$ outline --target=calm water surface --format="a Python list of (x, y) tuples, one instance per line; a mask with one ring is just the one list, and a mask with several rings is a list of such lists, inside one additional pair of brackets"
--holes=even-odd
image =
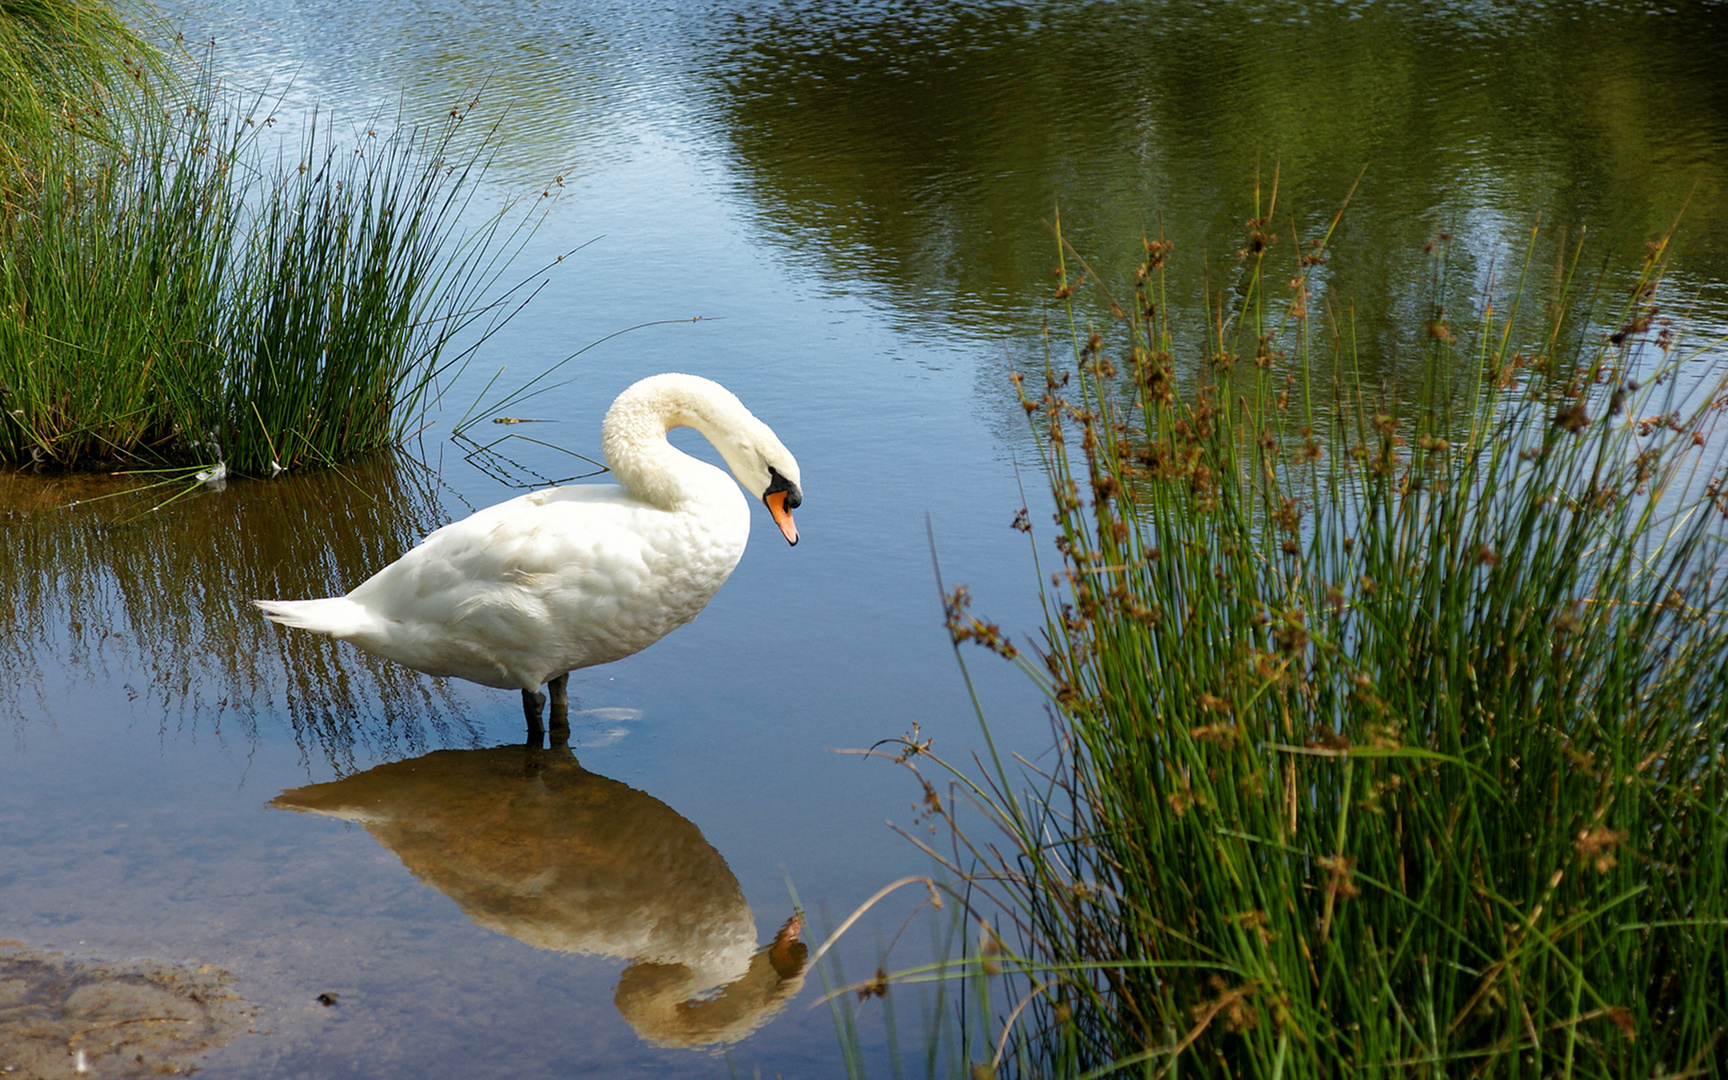
[[(1023, 637), (1037, 625), (1031, 555), (1008, 523), (1024, 501), (1015, 465), (1032, 459), (1004, 376), (1038, 352), (1055, 250), (1045, 225), (1058, 201), (1067, 233), (1113, 281), (1131, 268), (1142, 229), (1176, 240), (1173, 303), (1231, 287), (1256, 181), (1280, 184), (1275, 232), (1315, 237), (1362, 176), (1317, 286), (1334, 311), (1356, 311), (1364, 366), (1402, 384), (1411, 380), (1432, 288), (1428, 239), (1449, 232), (1447, 299), (1461, 325), (1483, 287), (1506, 277), (1540, 219), (1539, 274), (1578, 226), (1590, 227), (1593, 258), (1628, 268), (1684, 208), (1672, 276), (1700, 342), (1727, 326), (1728, 11), (1711, 4), (1637, 13), (1591, 5), (670, 3), (237, 3), (174, 10), (192, 40), (215, 37), (217, 64), (241, 85), (287, 84), (283, 129), (314, 102), (353, 132), (380, 116), (439, 117), (483, 85), (505, 147), (482, 200), (494, 208), (562, 178), (563, 192), (523, 256), (526, 268), (592, 239), (481, 354), (407, 458), (194, 494), (154, 513), (139, 500), (86, 501), (102, 489), (78, 479), (1, 478), (0, 936), (81, 954), (196, 959), (228, 968), (262, 1011), (257, 1028), (206, 1060), (207, 1076), (833, 1075), (843, 1069), (816, 977), (782, 973), (761, 953), (799, 899), (837, 921), (879, 886), (927, 865), (883, 820), (912, 826), (914, 787), (890, 765), (834, 754), (919, 727), (956, 759), (977, 747), (976, 727), (942, 630), (925, 529), (933, 529), (947, 578), (971, 583), (981, 609)], [(262, 623), (246, 599), (344, 592), (436, 526), (570, 467), (550, 449), (515, 438), (481, 468), (449, 429), (495, 371), (511, 386), (599, 337), (640, 322), (697, 317), (616, 337), (568, 366), (564, 382), (511, 413), (545, 420), (533, 437), (595, 455), (599, 420), (615, 392), (646, 373), (689, 369), (732, 387), (797, 453), (807, 482), (799, 547), (788, 550), (762, 512), (741, 567), (702, 618), (640, 656), (573, 676), (574, 753), (522, 751), (515, 695), (431, 680)], [(974, 669), (1001, 742), (1034, 755), (1049, 741), (1041, 705), (1011, 673), (980, 661)], [(903, 903), (858, 929), (842, 956), (862, 976), (908, 909)], [(875, 1002), (859, 1009), (876, 1072), (886, 1053)]]

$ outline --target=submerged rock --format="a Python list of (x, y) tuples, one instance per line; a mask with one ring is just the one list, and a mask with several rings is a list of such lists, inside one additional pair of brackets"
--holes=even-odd
[(84, 1077), (115, 1078), (170, 1075), (192, 1071), (194, 1060), (245, 1031), (255, 1010), (229, 988), (233, 977), (212, 965), (198, 967), (151, 960), (95, 961), (25, 948), (18, 942), (0, 942), (0, 1078), (7, 1080), (55, 1080)]

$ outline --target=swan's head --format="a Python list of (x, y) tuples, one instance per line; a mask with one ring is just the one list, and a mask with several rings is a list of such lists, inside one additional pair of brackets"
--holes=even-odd
[(801, 504), (800, 473), (795, 459), (768, 426), (754, 416), (731, 392), (711, 380), (697, 376), (669, 373), (644, 378), (626, 389), (611, 405), (603, 425), (603, 443), (609, 464), (627, 489), (653, 502), (657, 478), (640, 464), (652, 443), (664, 446), (665, 432), (676, 426), (697, 428), (717, 448), (738, 482), (751, 494), (762, 500), (789, 543), (796, 544), (799, 536), (790, 513)]
[(802, 502), (799, 470), (796, 461), (767, 425), (751, 416), (735, 447), (720, 449), (739, 483), (748, 491), (761, 499), (788, 542), (794, 546), (798, 541), (798, 533), (791, 514)]

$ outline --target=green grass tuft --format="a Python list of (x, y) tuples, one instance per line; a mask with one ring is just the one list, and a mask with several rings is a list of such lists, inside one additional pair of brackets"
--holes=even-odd
[[(240, 100), (202, 70), (168, 76), (139, 70), (122, 85), (107, 84), (106, 138), (84, 138), (68, 124), (37, 124), (16, 141), (23, 161), (0, 217), (0, 462), (50, 467), (197, 466), (256, 476), (350, 459), (401, 443), (435, 394), (439, 375), (478, 346), (508, 314), (489, 293), (539, 220), (531, 201), (487, 215), (470, 205), (495, 146), (491, 133), (470, 137), (472, 102), (439, 125), (369, 131), (345, 146), (313, 115), (297, 158), (284, 159), (263, 134), (275, 121), (266, 99)], [(40, 96), (63, 93), (67, 76), (39, 74)], [(83, 54), (67, 44), (66, 65)]]

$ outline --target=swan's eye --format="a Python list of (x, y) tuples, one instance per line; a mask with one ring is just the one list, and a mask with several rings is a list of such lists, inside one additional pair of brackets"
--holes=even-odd
[(797, 486), (785, 478), (773, 467), (769, 466), (768, 471), (772, 481), (761, 497), (766, 501), (769, 496), (779, 492), (785, 492), (784, 507), (788, 510), (797, 509), (801, 504), (801, 494)]

